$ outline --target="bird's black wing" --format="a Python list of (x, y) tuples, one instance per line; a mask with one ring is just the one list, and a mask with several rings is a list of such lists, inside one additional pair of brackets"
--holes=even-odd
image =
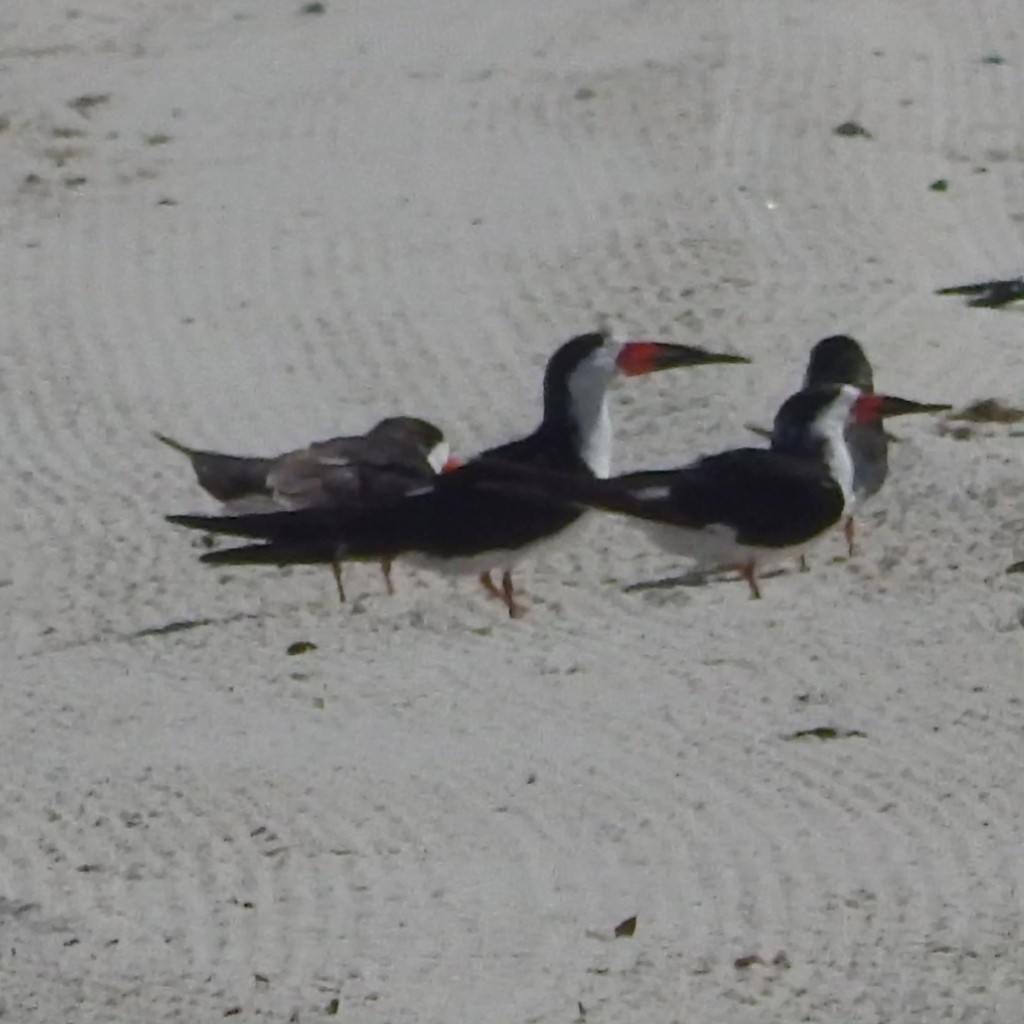
[[(357, 510), (327, 505), (278, 512), (222, 516), (170, 515), (169, 522), (206, 532), (264, 540), (285, 547), (298, 545), (314, 552), (340, 552), (343, 558), (392, 557), (412, 550), (442, 557), (466, 557), (493, 550), (516, 550), (554, 534), (578, 519), (583, 510), (536, 490), (529, 495), (507, 494), (478, 487), (474, 462), (431, 480), (394, 501)], [(301, 560), (332, 560), (334, 554), (319, 555)], [(208, 560), (229, 561), (231, 553), (225, 552)], [(259, 561), (277, 561), (269, 553)]]
[(707, 457), (681, 469), (637, 472), (601, 480), (493, 462), (483, 467), (488, 477), (483, 486), (527, 497), (540, 491), (557, 499), (645, 520), (697, 530), (717, 525), (735, 530), (737, 541), (763, 547), (784, 547), (805, 541), (838, 522), (846, 504), (841, 490), (822, 465), (814, 460), (761, 449), (746, 448)]
[(337, 533), (345, 519), (336, 509), (321, 506), (291, 510), (220, 515), (182, 514), (166, 516), (167, 520), (174, 524), (211, 533), (250, 538), (281, 541), (306, 540), (312, 537), (326, 537)]
[(435, 474), (426, 460), (403, 462), (399, 460), (386, 461), (378, 455), (376, 462), (370, 463), (349, 460), (342, 456), (313, 455), (311, 449), (278, 461), (267, 476), (267, 483), (275, 501), (281, 508), (325, 507), (355, 511), (400, 500), (412, 490), (431, 480)]
[(421, 470), (432, 473), (424, 451), (414, 440), (396, 437), (364, 436), (360, 435), (338, 437), (311, 443), (306, 450), (311, 458), (328, 464), (332, 462), (351, 463), (356, 465), (382, 469), (398, 469)]
[(814, 460), (761, 449), (740, 449), (705, 458), (677, 472), (670, 484), (669, 497), (658, 506), (664, 514), (662, 521), (690, 528), (702, 528), (718, 524), (735, 530), (737, 542), (760, 547), (785, 547), (805, 541), (837, 523), (843, 514), (845, 501), (841, 488), (821, 464)]
[(202, 562), (215, 565), (268, 565), (327, 564), (346, 556), (335, 542), (314, 540), (304, 541), (298, 540), (266, 542), (207, 552), (200, 557)]

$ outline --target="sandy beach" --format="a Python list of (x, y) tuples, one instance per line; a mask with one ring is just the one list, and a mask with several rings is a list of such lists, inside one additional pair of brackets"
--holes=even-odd
[(1018, 0), (819, 3), (809, 0), (342, 1), (146, 0), (8, 0), (0, 9), (0, 444), (6, 480), (0, 491), (0, 1018), (21, 1024), (252, 1021), (381, 1024), (915, 1024), (942, 1021), (1019, 1024), (1024, 1013), (1024, 576), (1004, 572), (1024, 555), (1020, 426), (913, 417), (895, 423), (891, 479), (861, 518), (861, 553), (849, 561), (837, 536), (811, 556), (812, 571), (768, 578), (759, 602), (736, 580), (673, 585), (686, 570), (624, 521), (596, 516), (572, 546), (529, 563), (518, 575), (530, 614), (513, 622), (476, 585), (397, 565), (393, 599), (373, 567), (351, 567), (345, 608), (324, 568), (212, 570), (198, 563), (202, 538), (164, 523), (164, 514), (215, 508), (153, 430), (220, 451), (266, 454), (367, 426), (398, 411), (440, 422), (460, 455), (529, 432), (538, 421), (543, 363), (560, 341), (605, 322), (618, 332), (746, 354), (753, 365), (677, 370), (615, 387), (616, 470), (674, 465), (751, 439), (800, 380), (811, 344), (827, 334), (851, 333), (866, 346), (881, 391), (962, 407), (984, 397), (1024, 406), (1022, 312), (972, 309), (935, 288), (1024, 272), (1024, 15)]

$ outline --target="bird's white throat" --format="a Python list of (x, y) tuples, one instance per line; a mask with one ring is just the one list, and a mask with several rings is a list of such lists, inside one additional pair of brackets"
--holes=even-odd
[(450, 448), (449, 444), (446, 440), (442, 440), (435, 445), (427, 455), (427, 461), (431, 468), (435, 474), (440, 474), (448, 461), (450, 456)]
[(582, 447), (582, 457), (596, 477), (603, 479), (609, 477), (611, 472), (612, 450), (612, 426), (607, 400), (603, 400), (593, 421), (589, 424), (580, 423)]
[(607, 389), (618, 372), (616, 361), (621, 345), (609, 343), (597, 350), (592, 357), (579, 365), (570, 377), (568, 385), (572, 413), (578, 433), (580, 454), (597, 478), (607, 478), (611, 471), (612, 445), (612, 425), (607, 400)]
[(845, 384), (841, 389), (838, 397), (819, 418), (816, 427), (825, 441), (825, 458), (831, 475), (839, 485), (843, 493), (845, 503), (848, 508), (854, 503), (853, 481), (854, 477), (854, 468), (851, 454), (845, 436), (846, 426), (850, 416), (850, 412), (860, 393), (856, 388)]

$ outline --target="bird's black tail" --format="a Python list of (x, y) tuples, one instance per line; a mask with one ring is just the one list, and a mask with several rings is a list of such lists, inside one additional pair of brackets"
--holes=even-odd
[(208, 552), (201, 557), (202, 562), (213, 565), (264, 565), (323, 564), (341, 560), (347, 557), (344, 547), (336, 544), (310, 543), (272, 543), (247, 545), (218, 551)]
[(344, 520), (342, 515), (332, 509), (318, 508), (272, 512), (261, 512), (227, 515), (182, 514), (166, 516), (167, 520), (173, 524), (210, 533), (280, 542), (308, 541), (313, 537), (322, 537), (338, 532)]
[(278, 512), (215, 516), (188, 514), (167, 516), (169, 522), (208, 533), (239, 537), (266, 542), (255, 545), (209, 552), (202, 557), (203, 562), (215, 564), (316, 564), (344, 560), (370, 560), (395, 556), (403, 550), (401, 534), (393, 535), (391, 531), (378, 529), (375, 515), (359, 514), (350, 519), (340, 510), (328, 508), (310, 508)]

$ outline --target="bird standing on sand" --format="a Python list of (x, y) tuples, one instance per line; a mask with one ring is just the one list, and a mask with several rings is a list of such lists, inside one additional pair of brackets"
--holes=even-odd
[[(313, 508), (353, 512), (396, 500), (459, 463), (450, 458), (449, 446), (441, 430), (430, 422), (415, 417), (402, 416), (383, 419), (365, 434), (336, 437), (272, 457), (238, 456), (190, 448), (158, 432), (155, 437), (188, 457), (201, 487), (233, 514), (266, 512)], [(381, 565), (389, 595), (394, 593), (390, 559), (382, 558)], [(341, 602), (345, 600), (340, 564), (330, 562)]]
[(935, 407), (861, 391), (847, 384), (796, 392), (779, 411), (787, 426), (785, 438), (769, 449), (740, 448), (705, 457), (680, 469), (638, 472), (601, 480), (496, 464), (487, 467), (494, 487), (525, 496), (538, 490), (554, 498), (637, 518), (660, 548), (710, 567), (734, 567), (748, 583), (752, 598), (761, 597), (757, 576), (764, 564), (802, 552), (838, 524), (854, 502), (854, 466), (847, 438), (848, 423), (877, 423), (885, 414), (931, 411)]
[[(171, 522), (201, 530), (260, 539), (265, 543), (205, 554), (202, 561), (214, 564), (278, 564), (403, 557), (446, 574), (476, 574), (489, 594), (502, 600), (514, 619), (525, 611), (516, 599), (511, 572), (527, 555), (557, 538), (581, 517), (583, 509), (537, 494), (523, 498), (476, 487), (475, 459), (456, 471), (438, 477), (400, 500), (355, 516), (320, 507), (268, 514), (218, 517), (169, 516)], [(592, 479), (609, 475), (612, 432), (606, 389), (617, 376), (638, 376), (670, 368), (715, 363), (747, 363), (747, 359), (687, 346), (646, 341), (618, 341), (604, 333), (588, 333), (565, 342), (548, 361), (543, 382), (543, 417), (537, 429), (526, 437), (484, 452), (480, 457), (556, 471), (571, 478)], [(495, 569), (502, 572), (500, 589), (490, 575)]]
[[(890, 438), (885, 429), (884, 419), (908, 413), (947, 411), (951, 406), (934, 404), (923, 407), (916, 403), (906, 408), (897, 403), (884, 406), (877, 417), (852, 417), (846, 426), (846, 437), (854, 468), (853, 487), (854, 502), (844, 520), (843, 529), (850, 558), (856, 553), (856, 528), (853, 516), (854, 506), (860, 507), (880, 490), (888, 475), (888, 451)], [(872, 367), (861, 345), (853, 338), (845, 335), (835, 335), (821, 340), (812, 348), (802, 386), (804, 390), (847, 384), (865, 392), (874, 392), (874, 381)], [(788, 422), (787, 403), (782, 406), (774, 421), (772, 433), (772, 446), (786, 450), (788, 437), (795, 429), (798, 433), (803, 426)]]
[[(873, 370), (860, 344), (854, 338), (844, 335), (835, 335), (821, 340), (812, 348), (802, 386), (805, 390), (836, 385), (849, 384), (865, 392), (874, 392)], [(852, 417), (846, 426), (846, 437), (854, 467), (853, 490), (854, 496), (859, 504), (878, 492), (888, 473), (888, 438), (881, 422), (857, 421)], [(790, 426), (786, 421), (783, 405), (773, 423), (773, 447), (777, 442), (783, 445)], [(850, 558), (855, 552), (855, 526), (852, 511), (844, 519), (843, 530)]]

